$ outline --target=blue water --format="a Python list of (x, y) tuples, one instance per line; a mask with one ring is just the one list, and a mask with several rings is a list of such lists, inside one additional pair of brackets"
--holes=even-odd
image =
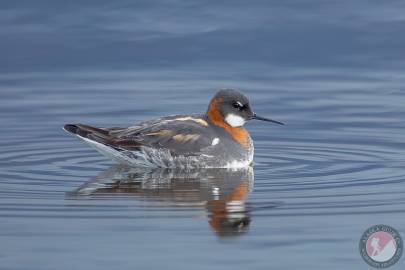
[[(108, 1), (1, 1), (0, 6), (0, 183), (0, 269), (7, 269), (237, 269), (371, 269), (360, 256), (358, 246), (361, 235), (370, 226), (382, 223), (395, 227), (405, 238), (405, 105), (405, 4), (401, 1), (340, 1), (335, 3), (319, 1), (232, 1), (220, 4), (215, 1)], [(66, 134), (61, 128), (65, 123), (78, 122), (101, 126), (124, 126), (163, 115), (205, 112), (209, 100), (216, 90), (225, 87), (240, 88), (250, 97), (253, 109), (261, 115), (285, 122), (285, 127), (255, 121), (246, 125), (255, 142), (255, 163), (252, 171), (148, 171), (117, 166), (78, 140)], [(403, 258), (390, 269), (403, 269)]]

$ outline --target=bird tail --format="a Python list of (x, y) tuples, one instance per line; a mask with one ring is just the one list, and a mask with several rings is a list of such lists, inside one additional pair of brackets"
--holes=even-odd
[(124, 151), (115, 145), (113, 137), (109, 134), (109, 130), (105, 129), (98, 128), (86, 125), (80, 124), (67, 124), (62, 128), (67, 132), (77, 136), (93, 148), (105, 156), (111, 159), (115, 160), (120, 163), (132, 164), (131, 158), (128, 155), (128, 151)]
[(108, 131), (103, 129), (81, 124), (66, 124), (63, 129), (69, 133), (73, 134), (83, 138), (89, 139), (100, 143), (109, 145), (112, 141), (112, 139)]

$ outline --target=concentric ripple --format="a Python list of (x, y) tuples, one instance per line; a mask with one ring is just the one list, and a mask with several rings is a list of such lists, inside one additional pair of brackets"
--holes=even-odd
[(401, 169), (404, 163), (396, 158), (401, 155), (402, 149), (397, 147), (390, 147), (390, 144), (369, 145), (361, 142), (323, 141), (302, 141), (276, 141), (267, 146), (264, 142), (256, 156), (256, 176), (263, 181), (256, 180), (255, 190), (260, 192), (256, 199), (251, 201), (259, 203), (270, 193), (274, 199), (286, 202), (283, 206), (274, 211), (265, 213), (268, 215), (289, 215), (298, 216), (303, 215), (368, 214), (404, 212), (405, 196), (403, 187), (405, 183), (405, 171)]
[[(255, 176), (254, 191), (247, 202), (250, 210), (255, 214), (256, 208), (261, 215), (327, 215), (339, 213), (355, 214), (372, 212), (403, 211), (405, 200), (402, 188), (405, 181), (405, 172), (401, 168), (402, 164), (393, 158), (399, 155), (400, 149), (383, 145), (368, 145), (335, 141), (287, 140), (280, 139), (269, 142), (257, 139), (254, 170)], [(26, 199), (39, 199), (42, 204), (29, 207), (30, 211), (37, 209), (30, 216), (43, 212), (56, 213), (51, 206), (52, 201), (69, 200), (73, 198), (65, 195), (108, 170), (112, 163), (84, 145), (76, 142), (69, 137), (64, 138), (63, 133), (58, 136), (50, 138), (13, 138), (8, 145), (1, 146), (3, 151), (0, 157), (0, 165), (4, 168), (0, 174), (1, 188), (0, 193), (2, 198), (8, 200), (0, 209), (9, 213), (11, 204), (14, 212), (19, 206), (27, 210)], [(120, 192), (111, 197), (111, 192), (95, 198), (102, 199), (132, 198), (146, 199), (151, 202), (136, 206), (141, 208), (158, 207), (167, 211), (167, 200), (159, 195), (150, 197), (144, 193), (130, 189), (124, 193)], [(187, 180), (191, 182), (197, 182), (199, 186), (191, 186), (176, 191), (177, 186), (168, 186), (166, 182), (154, 181), (154, 185), (148, 189), (169, 190), (178, 196), (184, 193), (189, 196), (190, 202), (196, 199), (191, 194), (207, 179), (206, 172), (195, 171)], [(263, 213), (264, 205), (277, 206)], [(98, 205), (97, 203), (85, 200), (82, 204)], [(135, 182), (145, 182), (145, 178), (138, 179), (130, 178)], [(98, 206), (103, 207), (109, 206), (110, 202), (103, 202)], [(117, 176), (110, 176), (110, 181), (117, 181)], [(22, 199), (22, 204), (10, 202)], [(55, 209), (64, 210), (63, 205)], [(164, 204), (158, 204), (163, 198)], [(151, 176), (148, 183), (156, 176)], [(205, 203), (204, 199), (197, 204)]]

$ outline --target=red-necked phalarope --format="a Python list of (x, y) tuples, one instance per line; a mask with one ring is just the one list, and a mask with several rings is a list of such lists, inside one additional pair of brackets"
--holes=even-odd
[(246, 167), (252, 163), (254, 150), (253, 143), (247, 131), (243, 126), (248, 120), (256, 119), (281, 124), (283, 123), (256, 115), (251, 109), (248, 98), (238, 91), (230, 89), (222, 89), (214, 96), (209, 105), (208, 110), (205, 115), (181, 115), (169, 116), (147, 121), (125, 128), (98, 128), (81, 124), (68, 124), (64, 126), (64, 130), (77, 136), (104, 155), (119, 162), (135, 166), (140, 166), (178, 168), (235, 168)]

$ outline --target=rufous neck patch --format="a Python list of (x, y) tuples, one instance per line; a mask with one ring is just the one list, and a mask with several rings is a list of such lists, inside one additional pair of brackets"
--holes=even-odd
[(221, 104), (222, 100), (223, 99), (213, 99), (210, 104), (208, 110), (207, 115), (210, 121), (217, 126), (218, 126), (224, 129), (231, 135), (233, 139), (246, 148), (250, 147), (249, 146), (249, 135), (246, 129), (242, 127), (233, 127), (224, 121), (224, 119), (219, 110), (219, 105)]

